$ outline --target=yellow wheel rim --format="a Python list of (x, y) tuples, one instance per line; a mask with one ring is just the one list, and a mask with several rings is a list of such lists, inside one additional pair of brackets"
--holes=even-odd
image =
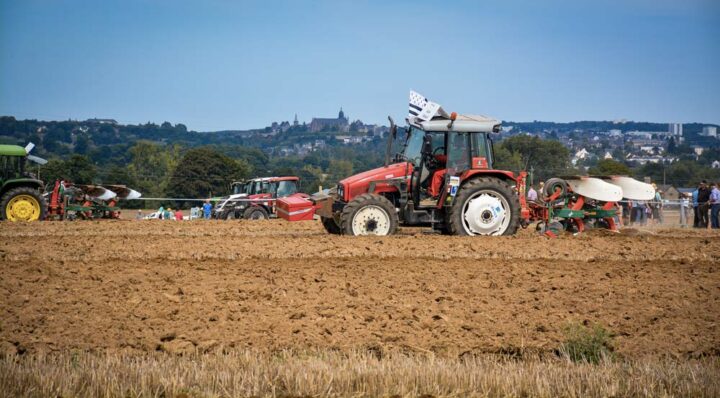
[(6, 216), (9, 221), (34, 221), (39, 220), (41, 211), (40, 204), (37, 199), (30, 195), (19, 195), (12, 198), (8, 203), (6, 209)]

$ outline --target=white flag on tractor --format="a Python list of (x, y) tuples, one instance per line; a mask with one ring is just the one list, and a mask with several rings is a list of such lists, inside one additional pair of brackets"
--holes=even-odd
[(442, 109), (440, 105), (429, 100), (420, 94), (412, 90), (411, 89), (409, 96), (409, 109), (408, 120), (412, 123), (417, 124), (424, 121), (428, 121), (438, 114), (442, 116), (447, 116), (446, 112)]

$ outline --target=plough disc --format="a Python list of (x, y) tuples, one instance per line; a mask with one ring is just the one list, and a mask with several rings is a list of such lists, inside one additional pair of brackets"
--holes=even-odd
[(117, 195), (118, 199), (124, 199), (128, 200), (137, 199), (143, 196), (139, 192), (127, 187), (123, 185), (105, 185), (105, 187), (113, 192)]
[(653, 200), (655, 197), (655, 190), (651, 184), (638, 181), (630, 177), (620, 176), (612, 176), (608, 177), (600, 177), (609, 183), (617, 186), (621, 188), (623, 198), (633, 200)]
[(575, 179), (565, 179), (574, 192), (587, 198), (607, 202), (616, 202), (622, 200), (623, 196), (623, 191), (621, 187), (609, 183), (597, 178), (589, 177), (582, 177)]
[(73, 184), (73, 186), (79, 189), (87, 196), (93, 199), (104, 201), (110, 200), (116, 197), (116, 193), (104, 187), (97, 185), (91, 185)]

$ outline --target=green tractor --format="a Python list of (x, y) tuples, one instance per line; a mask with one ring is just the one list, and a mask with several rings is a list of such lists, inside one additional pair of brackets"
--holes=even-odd
[(42, 193), (44, 183), (26, 170), (27, 161), (31, 160), (44, 165), (45, 160), (28, 154), (35, 145), (29, 144), (25, 148), (15, 145), (0, 145), (0, 220), (19, 221), (35, 221), (44, 219), (47, 211), (47, 205)]

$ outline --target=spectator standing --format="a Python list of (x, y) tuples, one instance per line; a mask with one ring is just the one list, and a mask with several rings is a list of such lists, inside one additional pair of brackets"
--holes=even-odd
[(700, 185), (698, 192), (698, 202), (699, 216), (700, 228), (707, 228), (709, 224), (709, 212), (710, 206), (709, 202), (710, 198), (710, 190), (707, 184), (707, 181), (703, 180)]
[(662, 203), (662, 191), (657, 190), (657, 186), (653, 182), (652, 186), (656, 190), (655, 197), (651, 206), (652, 210), (652, 217), (654, 224), (663, 224)]
[(175, 212), (174, 216), (176, 221), (183, 221), (183, 214), (181, 210), (179, 209), (178, 208)]
[(203, 210), (204, 218), (206, 219), (210, 219), (211, 212), (213, 207), (208, 198), (203, 205)]
[(634, 221), (635, 223), (643, 226), (647, 224), (647, 212), (648, 206), (646, 201), (637, 200), (633, 202), (633, 210), (635, 213), (635, 217)]
[(171, 208), (167, 208), (164, 213), (164, 219), (167, 220), (173, 220), (173, 213)]
[(630, 201), (625, 200), (621, 202), (620, 201), (621, 207), (622, 221), (623, 225), (629, 226), (630, 225), (632, 220), (631, 215), (631, 211), (632, 207)]
[(142, 210), (138, 209), (136, 216), (136, 220), (141, 220), (143, 219), (143, 215)]
[(537, 191), (536, 192), (532, 185), (531, 184), (527, 193), (527, 200), (530, 201), (537, 201), (538, 196)]
[(160, 220), (164, 219), (165, 211), (164, 207), (161, 205), (158, 210), (158, 219), (160, 219)]
[(711, 208), (711, 227), (714, 229), (720, 229), (720, 183), (717, 182), (713, 184), (709, 199), (710, 204)]
[(693, 227), (695, 228), (699, 228), (700, 226), (699, 220), (700, 220), (698, 204), (698, 201), (699, 187), (693, 191), (691, 196), (692, 198), (693, 214), (694, 218)]

